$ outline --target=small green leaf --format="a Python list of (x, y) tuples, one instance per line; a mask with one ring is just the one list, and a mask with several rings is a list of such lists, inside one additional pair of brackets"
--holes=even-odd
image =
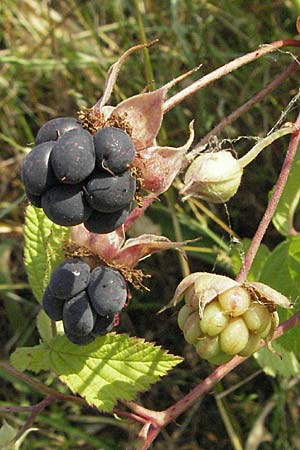
[(49, 348), (46, 344), (41, 344), (33, 347), (23, 347), (16, 349), (10, 357), (11, 364), (18, 370), (22, 372), (26, 370), (29, 370), (37, 373), (43, 370), (50, 370), (49, 353)]
[(155, 382), (181, 361), (181, 358), (170, 354), (151, 343), (147, 343), (141, 339), (111, 333), (98, 338), (88, 345), (80, 346), (73, 344), (64, 336), (58, 336), (51, 342), (49, 355), (52, 368), (74, 393), (78, 393), (86, 400), (89, 405), (94, 405), (101, 410), (112, 411), (113, 407), (117, 400), (132, 400), (138, 392), (147, 390), (150, 384)]
[(275, 341), (271, 344), (278, 354), (273, 353), (265, 347), (256, 352), (254, 355), (255, 358), (266, 374), (273, 376), (280, 375), (286, 377), (290, 377), (298, 375), (300, 372), (300, 365), (294, 353), (285, 349), (285, 348), (281, 346), (279, 342)]
[(13, 441), (17, 433), (15, 429), (11, 426), (4, 420), (3, 419), (3, 424), (0, 429), (0, 449), (13, 449), (14, 446), (9, 444)]
[(295, 159), (286, 184), (282, 195), (279, 202), (272, 220), (273, 223), (278, 232), (285, 236), (290, 235), (290, 230), (293, 224), (293, 220), (296, 209), (300, 199), (300, 185), (299, 181), (300, 177), (300, 166), (299, 153)]
[(54, 267), (64, 259), (63, 244), (69, 238), (70, 232), (70, 228), (60, 226), (53, 223), (47, 218), (42, 209), (31, 206), (27, 206), (24, 230), (25, 240), (25, 247), (24, 251), (25, 259), (25, 263), (30, 283), (34, 294), (38, 301), (41, 301), (42, 295), (50, 274)]

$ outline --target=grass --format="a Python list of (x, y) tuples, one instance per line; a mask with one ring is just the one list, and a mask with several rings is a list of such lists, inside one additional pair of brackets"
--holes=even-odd
[[(153, 86), (161, 86), (171, 79), (201, 63), (203, 67), (188, 80), (194, 80), (236, 57), (274, 40), (296, 37), (295, 21), (300, 9), (298, 1), (235, 1), (173, 0), (169, 2), (141, 1), (60, 1), (46, 2), (35, 0), (3, 0), (0, 9), (0, 141), (1, 145), (0, 176), (0, 264), (4, 269), (0, 276), (1, 358), (6, 359), (16, 346), (33, 345), (38, 339), (34, 324), (38, 306), (28, 288), (22, 258), (23, 240), (22, 227), (25, 206), (23, 190), (19, 175), (22, 158), (32, 147), (37, 129), (52, 116), (73, 115), (83, 106), (92, 106), (101, 95), (107, 69), (127, 48), (144, 40), (159, 38), (159, 43), (146, 55), (142, 52), (133, 54), (122, 68), (113, 97), (113, 104)], [(167, 237), (175, 239), (179, 229), (183, 239), (202, 238), (188, 254), (192, 271), (217, 269), (227, 272), (226, 258), (231, 242), (227, 232), (214, 220), (214, 216), (226, 225), (230, 224), (236, 235), (251, 238), (266, 204), (265, 192), (272, 188), (285, 147), (279, 142), (245, 173), (241, 190), (229, 205), (229, 217), (222, 207), (209, 206), (209, 215), (204, 211), (178, 202), (176, 188), (150, 208), (148, 215)], [(140, 398), (148, 407), (162, 409), (187, 392), (210, 371), (209, 367), (198, 359), (179, 334), (173, 313), (157, 316), (156, 311), (170, 299), (181, 276), (181, 268), (175, 253), (167, 252), (141, 263), (141, 267), (153, 276), (149, 284), (151, 293), (137, 294), (131, 308), (122, 320), (120, 331), (145, 337), (185, 357), (185, 363)], [(195, 118), (196, 143), (225, 116), (249, 99), (292, 61), (294, 53), (284, 50), (272, 54), (233, 73), (188, 99), (165, 116), (160, 142), (178, 146), (185, 141), (190, 120)], [(227, 409), (235, 433), (244, 443), (268, 400), (272, 399), (275, 405), (264, 421), (272, 441), (261, 442), (262, 450), (298, 448), (299, 400), (297, 385), (287, 388), (284, 380), (271, 379), (261, 373), (255, 378), (226, 397)], [(106, 417), (78, 406), (57, 404), (39, 415), (36, 425), (40, 429), (29, 434), (21, 448), (77, 450), (132, 448), (135, 433), (116, 418)], [(206, 398), (175, 425), (171, 427), (155, 442), (153, 449), (227, 449), (231, 445), (213, 395)], [(224, 130), (220, 138), (235, 139), (240, 136), (264, 136), (273, 126), (299, 89), (298, 74), (294, 74), (263, 101)], [(18, 381), (2, 373), (1, 405), (37, 403), (41, 397)], [(225, 379), (224, 388), (237, 384), (257, 369), (256, 363), (252, 359)], [(18, 429), (24, 421), (24, 414), (0, 414)], [(249, 139), (242, 139), (235, 144), (229, 143), (240, 156), (249, 148)], [(271, 248), (279, 239), (271, 229), (267, 237), (267, 243)], [(285, 118), (291, 122), (295, 117), (296, 106)], [(48, 384), (53, 375), (46, 374), (41, 378)], [(284, 433), (283, 423), (289, 429)], [(58, 389), (64, 388), (54, 381)]]

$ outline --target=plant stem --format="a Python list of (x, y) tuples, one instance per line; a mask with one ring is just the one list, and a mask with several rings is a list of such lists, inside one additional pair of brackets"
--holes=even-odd
[[(148, 85), (152, 91), (156, 89), (154, 78), (151, 62), (148, 48), (144, 48), (143, 51), (144, 55), (145, 67), (145, 72), (146, 78)], [(137, 22), (139, 30), (139, 35), (142, 43), (145, 44), (147, 43), (147, 39), (144, 26), (142, 15), (140, 10), (139, 1), (140, 0), (134, 0), (135, 7), (137, 19)]]
[(49, 396), (54, 397), (59, 400), (70, 401), (81, 404), (86, 405), (85, 400), (79, 397), (63, 394), (52, 389), (40, 382), (35, 380), (21, 372), (17, 370), (4, 361), (0, 361), (0, 370), (1, 368), (20, 380), (28, 384), (36, 390)]
[(243, 114), (250, 110), (254, 105), (260, 101), (275, 89), (293, 72), (299, 67), (300, 59), (299, 57), (292, 63), (281, 73), (271, 82), (249, 100), (226, 117), (219, 122), (214, 128), (201, 139), (199, 143), (195, 148), (200, 148), (207, 144), (212, 137), (218, 135), (229, 125), (239, 118)]
[(244, 156), (239, 159), (239, 162), (242, 168), (246, 167), (249, 164), (258, 156), (260, 152), (273, 143), (273, 142), (281, 137), (285, 136), (285, 135), (293, 133), (296, 129), (293, 127), (286, 127), (275, 131), (271, 134), (262, 139), (247, 152)]
[[(256, 254), (259, 248), (260, 244), (271, 221), (278, 204), (286, 183), (297, 149), (300, 137), (299, 133), (299, 129), (296, 129), (292, 135), (289, 146), (281, 171), (274, 189), (274, 191), (268, 205), (263, 217), (253, 238), (240, 271), (236, 279), (239, 282), (243, 282), (246, 278)], [(296, 128), (300, 126), (300, 112), (295, 123)]]
[(228, 74), (242, 66), (256, 60), (262, 56), (285, 46), (300, 47), (300, 41), (292, 39), (288, 39), (284, 40), (279, 40), (272, 43), (263, 45), (256, 50), (233, 60), (212, 72), (204, 76), (164, 102), (164, 111), (165, 113), (174, 107), (188, 97), (204, 87)]

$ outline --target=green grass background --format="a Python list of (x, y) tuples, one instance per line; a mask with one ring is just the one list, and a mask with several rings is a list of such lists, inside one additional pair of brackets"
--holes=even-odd
[[(35, 344), (38, 340), (34, 322), (38, 309), (29, 288), (23, 264), (23, 249), (24, 195), (20, 175), (21, 160), (33, 144), (36, 132), (44, 122), (55, 116), (74, 115), (83, 106), (92, 106), (101, 95), (107, 69), (127, 48), (142, 41), (159, 38), (159, 43), (150, 49), (148, 63), (143, 52), (133, 53), (122, 68), (112, 99), (112, 104), (150, 88), (162, 86), (171, 79), (201, 63), (204, 67), (170, 92), (174, 93), (190, 82), (235, 58), (277, 39), (297, 37), (295, 22), (300, 10), (300, 1), (183, 0), (139, 1), (72, 1), (2, 0), (0, 7), (0, 107), (0, 294), (1, 358), (6, 360), (16, 347)], [(259, 372), (254, 381), (249, 381), (226, 397), (223, 411), (213, 395), (209, 395), (160, 435), (152, 446), (153, 450), (181, 449), (186, 450), (243, 448), (257, 418), (271, 400), (273, 406), (265, 421), (267, 432), (261, 435), (268, 439), (258, 447), (265, 450), (299, 449), (299, 389), (283, 380), (269, 378)], [(153, 277), (149, 283), (150, 293), (137, 293), (122, 320), (120, 331), (150, 339), (185, 357), (185, 362), (138, 400), (150, 408), (163, 409), (180, 398), (209, 373), (210, 367), (199, 360), (178, 331), (175, 315), (171, 312), (159, 317), (155, 313), (169, 300), (182, 276), (180, 263), (174, 251), (152, 257), (140, 266)], [(195, 119), (196, 143), (224, 117), (250, 98), (285, 68), (297, 55), (297, 49), (282, 49), (238, 70), (184, 101), (165, 116), (159, 143), (178, 146), (186, 140), (189, 121)], [(91, 409), (69, 404), (57, 404), (39, 415), (35, 424), (40, 429), (28, 435), (22, 449), (55, 450), (133, 449), (137, 430), (116, 418), (101, 415)], [(164, 234), (173, 239), (178, 237), (178, 223), (184, 239), (203, 237), (189, 254), (191, 270), (215, 270), (230, 273), (226, 258), (231, 244), (227, 234), (203, 212), (196, 217), (189, 206), (180, 204), (176, 189), (172, 190), (149, 210), (147, 227), (159, 226)], [(228, 204), (228, 212), (223, 207), (209, 206), (209, 211), (231, 226), (239, 236), (251, 238), (267, 203), (267, 192), (274, 185), (286, 146), (280, 142), (258, 159), (245, 174), (239, 194)], [(241, 136), (264, 136), (274, 125), (299, 89), (299, 73), (295, 73), (265, 99), (224, 130), (219, 138), (233, 140)], [(0, 405), (37, 403), (42, 398), (27, 386), (1, 372)], [(223, 389), (239, 383), (257, 370), (256, 362), (250, 360), (224, 380)], [(0, 413), (12, 426), (19, 428), (25, 419), (24, 414)], [(248, 149), (252, 141), (243, 138), (235, 144), (227, 142), (240, 156)], [(271, 228), (265, 241), (271, 249), (280, 239)], [(40, 377), (46, 383), (53, 382), (57, 389), (64, 390), (51, 373)], [(299, 111), (297, 102), (285, 118), (292, 122)]]

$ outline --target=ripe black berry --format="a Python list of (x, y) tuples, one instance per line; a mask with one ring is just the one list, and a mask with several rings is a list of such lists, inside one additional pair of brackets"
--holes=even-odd
[(104, 335), (112, 330), (114, 325), (115, 320), (115, 316), (116, 315), (112, 314), (105, 316), (101, 316), (97, 314), (95, 324), (92, 333), (96, 336)]
[(63, 308), (65, 300), (54, 296), (48, 285), (44, 292), (42, 299), (42, 304), (44, 309), (46, 313), (52, 320), (57, 321), (62, 320), (63, 314)]
[(58, 183), (51, 166), (49, 163), (50, 155), (55, 144), (54, 140), (49, 142), (42, 143), (33, 148), (29, 154), (24, 158), (21, 173), (21, 177), (26, 189), (32, 194), (38, 196), (45, 192), (50, 187)]
[(115, 230), (121, 226), (125, 221), (129, 215), (131, 208), (130, 204), (125, 207), (125, 208), (115, 212), (109, 213), (99, 212), (94, 209), (89, 217), (84, 223), (84, 225), (88, 231), (95, 233), (104, 234), (109, 233)]
[(41, 196), (39, 195), (35, 195), (28, 191), (25, 186), (25, 193), (28, 200), (31, 204), (38, 208), (42, 208), (41, 201)]
[(113, 127), (106, 127), (99, 130), (94, 136), (94, 140), (97, 164), (98, 168), (107, 169), (115, 174), (120, 173), (127, 169), (133, 160), (135, 155), (135, 151), (133, 142), (129, 135), (119, 128)]
[(92, 213), (91, 209), (84, 199), (84, 194), (80, 185), (60, 185), (50, 188), (42, 197), (42, 206), (47, 217), (55, 223), (64, 226), (72, 226), (77, 225), (87, 220)]
[(59, 117), (61, 118), (56, 118), (49, 121), (44, 124), (40, 129), (37, 134), (36, 139), (36, 144), (39, 144), (43, 142), (51, 141), (55, 141), (61, 136), (65, 133), (73, 129), (82, 129), (82, 125), (80, 121), (74, 118), (70, 117)]
[(87, 293), (84, 291), (66, 301), (63, 308), (63, 323), (65, 332), (69, 333), (73, 335), (81, 336), (85, 336), (89, 334), (94, 327), (95, 321), (95, 314), (91, 307)]
[(84, 262), (76, 258), (72, 258), (74, 259), (65, 260), (54, 269), (51, 275), (48, 287), (50, 291), (54, 296), (62, 299), (67, 300), (75, 296), (81, 292), (85, 290), (89, 282), (90, 276), (90, 269), (87, 263)]
[(95, 166), (95, 151), (91, 134), (87, 131), (82, 129), (75, 129), (65, 133), (55, 144), (51, 154), (51, 164), (56, 176), (60, 182), (68, 184), (76, 184), (86, 179), (92, 172)]
[(136, 179), (131, 175), (131, 171), (129, 169), (121, 174), (114, 176), (108, 173), (104, 173), (98, 172), (93, 175), (86, 186), (86, 196), (90, 205), (98, 211), (107, 213), (118, 211), (126, 207), (130, 203), (134, 196), (136, 188)]
[(101, 266), (96, 268), (92, 271), (87, 290), (92, 304), (97, 313), (102, 316), (109, 315), (120, 312), (126, 303), (127, 295), (126, 281), (119, 271), (107, 267)]

